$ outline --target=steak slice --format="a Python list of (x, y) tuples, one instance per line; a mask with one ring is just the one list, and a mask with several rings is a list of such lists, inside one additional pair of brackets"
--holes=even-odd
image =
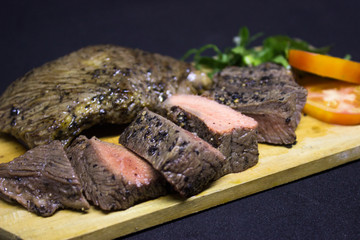
[(137, 203), (147, 200), (156, 198), (167, 193), (166, 182), (164, 178), (144, 160), (120, 145), (104, 142), (94, 137), (88, 139), (84, 136), (79, 136), (71, 145), (67, 151), (69, 158), (77, 173), (83, 186), (86, 198), (96, 206), (105, 211), (126, 209)]
[(119, 142), (135, 152), (150, 162), (154, 168), (161, 172), (167, 180), (181, 196), (188, 197), (199, 193), (207, 187), (210, 183), (223, 175), (223, 168), (226, 163), (225, 158), (222, 153), (205, 141), (161, 116), (146, 109), (144, 109), (130, 125), (120, 136)]
[(224, 70), (214, 78), (214, 88), (206, 95), (220, 103), (227, 105), (236, 110), (255, 119), (258, 123), (258, 141), (261, 142), (275, 144), (293, 144), (297, 141), (295, 131), (299, 123), (301, 116), (301, 112), (305, 104), (307, 95), (306, 89), (298, 85), (295, 81), (291, 73), (283, 67), (273, 63), (266, 63), (255, 67), (229, 67)]
[(196, 95), (174, 95), (167, 99), (164, 103), (167, 118), (171, 120), (188, 131), (195, 133), (201, 138), (208, 142), (226, 156), (228, 165), (224, 170), (224, 174), (240, 172), (245, 170), (255, 165), (258, 161), (259, 156), (256, 130), (258, 125), (256, 121), (227, 106), (220, 104), (215, 101)]
[(130, 123), (143, 107), (155, 108), (158, 104), (164, 101), (168, 96), (177, 92), (193, 93), (207, 85), (207, 80), (204, 76), (193, 71), (190, 64), (165, 56), (140, 50), (110, 45), (97, 45), (83, 48), (58, 59), (47, 63), (30, 71), (12, 83), (0, 97), (0, 132), (9, 133), (30, 148), (47, 143), (54, 139), (61, 140), (64, 145), (68, 145), (72, 140), (84, 130), (101, 123), (120, 124)]
[(60, 141), (54, 141), (46, 145), (39, 146), (26, 152), (21, 156), (8, 163), (0, 164), (0, 197), (10, 202), (17, 201), (29, 211), (37, 214), (41, 216), (46, 217), (53, 215), (57, 209), (64, 208), (70, 208), (83, 211), (89, 209), (89, 205), (82, 193), (82, 188), (78, 178), (73, 169), (68, 159)]

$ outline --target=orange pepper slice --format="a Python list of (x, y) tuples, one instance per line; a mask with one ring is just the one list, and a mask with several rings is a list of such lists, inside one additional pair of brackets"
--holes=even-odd
[(312, 73), (320, 76), (327, 77), (335, 79), (355, 83), (360, 83), (360, 63), (353, 61), (347, 60), (340, 58), (314, 53), (304, 51), (300, 50), (290, 49), (288, 57), (289, 64), (293, 67), (303, 71)]

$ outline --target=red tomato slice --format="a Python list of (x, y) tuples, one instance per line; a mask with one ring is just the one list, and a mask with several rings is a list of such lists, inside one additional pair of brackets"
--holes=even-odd
[(356, 83), (360, 83), (360, 63), (330, 56), (303, 51), (299, 50), (291, 49), (288, 56), (289, 63), (291, 66), (303, 71), (312, 73), (321, 76)]
[(304, 86), (308, 91), (308, 96), (303, 112), (322, 121), (335, 124), (350, 125), (360, 124), (360, 85), (344, 82), (312, 75), (307, 75), (299, 80), (300, 85)]

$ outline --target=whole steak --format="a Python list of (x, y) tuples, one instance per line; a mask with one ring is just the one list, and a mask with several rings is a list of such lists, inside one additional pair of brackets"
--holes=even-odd
[[(168, 57), (139, 50), (109, 45), (99, 45), (84, 48), (34, 69), (12, 83), (0, 98), (0, 131), (11, 134), (30, 148), (47, 143), (54, 139), (59, 139), (65, 146), (83, 130), (99, 123), (105, 123), (122, 124), (131, 122), (139, 110), (145, 107), (152, 108), (166, 99), (170, 95), (177, 92), (196, 93), (195, 87), (202, 87), (202, 81), (198, 82), (195, 74), (192, 70), (190, 64)], [(190, 73), (192, 78), (187, 78)]]

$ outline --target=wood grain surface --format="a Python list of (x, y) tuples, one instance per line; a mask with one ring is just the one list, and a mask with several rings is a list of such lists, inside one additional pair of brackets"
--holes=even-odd
[[(86, 213), (64, 210), (57, 212), (54, 216), (46, 218), (40, 217), (27, 211), (19, 205), (12, 205), (0, 199), (0, 239), (111, 239), (122, 236), (206, 209), (283, 184), (314, 174), (360, 158), (360, 126), (343, 126), (331, 125), (318, 121), (308, 116), (303, 117), (297, 130), (297, 144), (291, 148), (261, 144), (259, 146), (260, 156), (259, 163), (254, 167), (242, 173), (230, 174), (221, 178), (200, 194), (185, 200), (175, 195), (170, 195), (136, 205), (126, 210), (107, 213), (101, 211), (93, 207)], [(25, 149), (12, 138), (6, 135), (0, 135), (0, 162), (7, 162), (24, 153)], [(106, 141), (116, 143), (118, 136), (110, 136), (101, 138)]]

